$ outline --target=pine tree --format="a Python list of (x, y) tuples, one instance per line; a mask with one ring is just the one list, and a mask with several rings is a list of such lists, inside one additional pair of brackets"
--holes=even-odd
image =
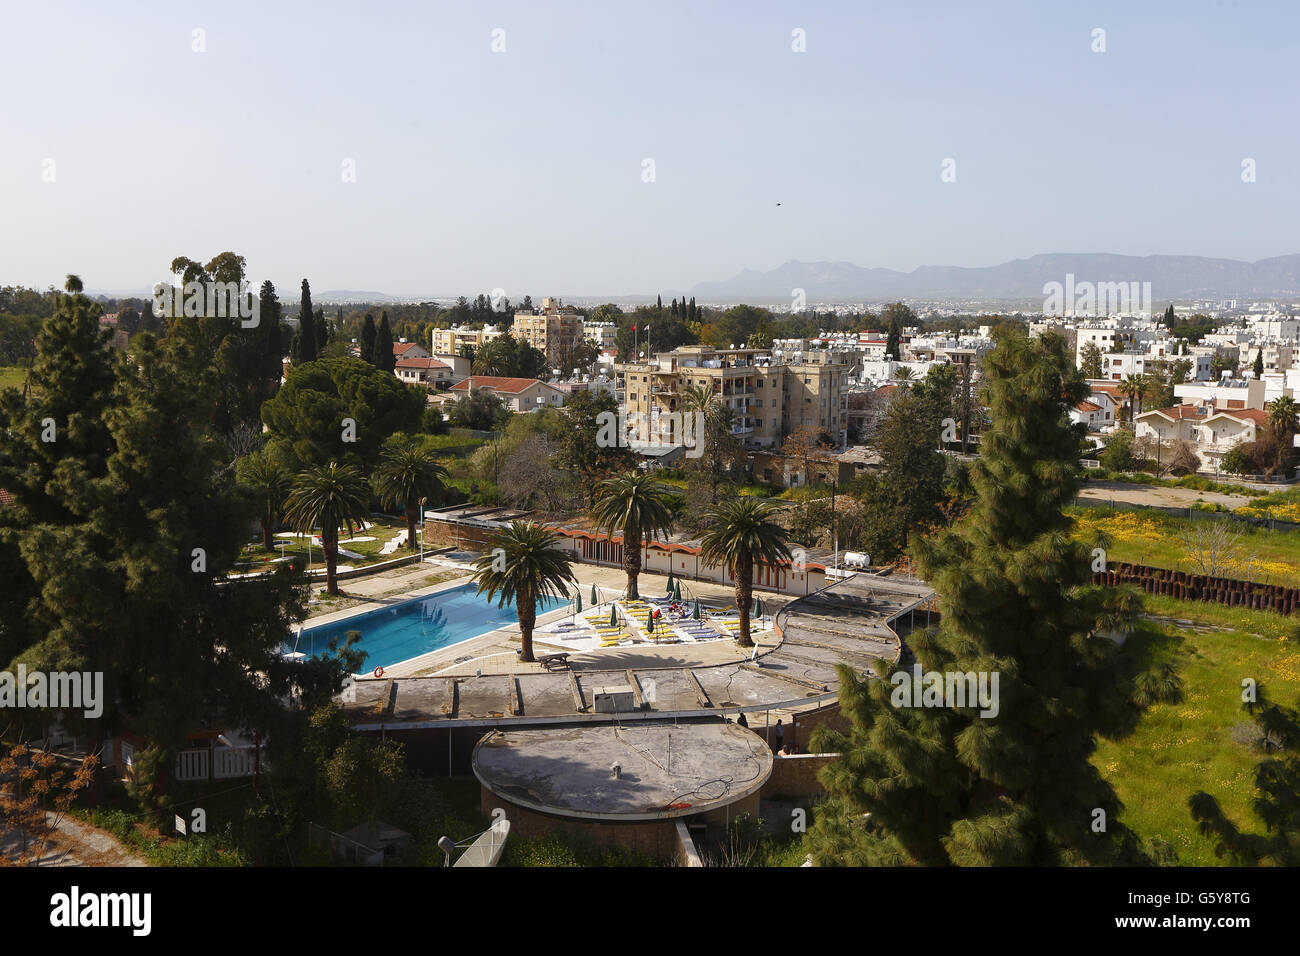
[(374, 364), (374, 348), (377, 336), (377, 330), (372, 313), (366, 313), (364, 320), (360, 345), (360, 356), (364, 361)]
[(944, 619), (936, 629), (909, 634), (908, 645), (923, 673), (983, 675), (995, 706), (935, 698), (932, 678), (914, 682), (910, 668), (876, 662), (882, 679), (863, 681), (850, 668), (840, 668), (842, 710), (853, 722), (848, 734), (819, 729), (813, 736), (813, 749), (845, 754), (822, 777), (832, 795), (810, 834), (814, 858), (823, 864), (1046, 865), (1140, 861), (1143, 857), (1131, 832), (1120, 822), (1118, 797), (1089, 761), (1097, 736), (1125, 733), (1137, 712), (1131, 680), (1116, 643), (1095, 635), (1106, 611), (1104, 592), (1090, 586), (1090, 551), (1070, 539), (1071, 521), (1062, 511), (1076, 493), (1079, 434), (1065, 413), (1086, 391), (1062, 337), (1048, 334), (1036, 341), (1012, 329), (997, 334), (997, 346), (985, 359), (987, 400), (993, 418), (970, 473), (978, 495), (969, 516), (954, 528), (911, 543), (922, 575), (936, 590)]
[(314, 325), (314, 318), (309, 281), (303, 278), (301, 288), (301, 302), (299, 317), (298, 353), (295, 357), (295, 362), (307, 363), (315, 360), (318, 356), (317, 335)]
[(1253, 373), (1256, 379), (1262, 379), (1264, 371), (1264, 366), (1262, 352), (1262, 347), (1257, 352), (1253, 366)]
[(391, 372), (395, 371), (396, 359), (393, 349), (393, 336), (386, 311), (381, 314), (381, 319), (374, 347), (374, 365), (384, 371)]

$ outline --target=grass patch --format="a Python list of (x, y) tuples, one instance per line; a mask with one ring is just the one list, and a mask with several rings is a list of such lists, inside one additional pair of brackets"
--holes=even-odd
[(1149, 707), (1132, 734), (1118, 741), (1100, 740), (1092, 762), (1115, 789), (1124, 806), (1120, 818), (1149, 844), (1164, 843), (1174, 856), (1166, 862), (1177, 865), (1223, 865), (1214, 855), (1211, 842), (1199, 835), (1186, 804), (1192, 793), (1203, 789), (1215, 796), (1228, 817), (1247, 830), (1260, 828), (1249, 809), (1255, 795), (1253, 769), (1262, 756), (1251, 747), (1242, 726), (1250, 722), (1241, 705), (1241, 681), (1249, 676), (1264, 685), (1273, 700), (1292, 705), (1300, 695), (1300, 649), (1294, 639), (1296, 621), (1276, 615), (1164, 599), (1151, 599), (1148, 611), (1232, 628), (1203, 633), (1167, 622), (1143, 621), (1126, 646), (1143, 668), (1173, 662), (1183, 681), (1183, 701)]
[[(1176, 536), (1193, 523), (1209, 519), (1179, 517), (1156, 509), (1120, 510), (1072, 505), (1065, 512), (1075, 519), (1073, 538), (1091, 546), (1098, 531), (1105, 532), (1112, 540), (1107, 549), (1107, 561), (1127, 562), (1174, 570), (1193, 571), (1197, 570), (1187, 559), (1185, 549)], [(1300, 586), (1300, 532), (1256, 527), (1244, 522), (1231, 522), (1232, 529), (1241, 534), (1236, 546), (1244, 561), (1254, 567), (1244, 576), (1257, 583)]]
[(0, 366), (0, 389), (12, 387), (21, 390), (26, 379), (28, 370), (24, 367), (14, 366)]

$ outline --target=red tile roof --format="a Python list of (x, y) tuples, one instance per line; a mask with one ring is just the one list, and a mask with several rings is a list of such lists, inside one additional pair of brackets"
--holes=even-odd
[(412, 348), (417, 347), (417, 343), (408, 342), (404, 343), (395, 343), (393, 346), (394, 355), (399, 357)]
[(471, 376), (471, 377), (453, 386), (453, 390), (468, 391), (471, 384), (476, 388), (487, 388), (497, 392), (512, 393), (520, 393), (535, 384), (540, 383), (538, 379), (488, 376)]
[(437, 367), (450, 368), (447, 364), (431, 357), (412, 357), (399, 359), (396, 363), (396, 368), (433, 368)]
[(1076, 404), (1076, 409), (1082, 412), (1096, 412), (1102, 410), (1100, 406), (1090, 401), (1083, 401)]
[(0, 506), (12, 504), (15, 500), (13, 495), (8, 491), (0, 487)]
[(1224, 415), (1246, 421), (1251, 421), (1258, 425), (1266, 424), (1268, 420), (1268, 413), (1261, 409), (1220, 409), (1215, 411), (1211, 417)]

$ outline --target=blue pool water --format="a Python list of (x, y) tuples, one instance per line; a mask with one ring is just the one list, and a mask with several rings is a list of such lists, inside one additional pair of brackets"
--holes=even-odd
[[(359, 630), (363, 638), (356, 647), (368, 653), (362, 670), (368, 672), (379, 666), (385, 667), (454, 644), (517, 621), (513, 602), (498, 609), (495, 598), (490, 601), (472, 585), (464, 585), (432, 595), (372, 611), (330, 624), (304, 629), (295, 646), (287, 648), (313, 656), (326, 653), (329, 641), (336, 638), (342, 647), (348, 631)], [(548, 600), (538, 605), (538, 616), (568, 603)]]

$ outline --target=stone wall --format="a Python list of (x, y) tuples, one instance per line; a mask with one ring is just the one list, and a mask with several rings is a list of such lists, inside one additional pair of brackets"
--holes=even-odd
[(838, 758), (839, 754), (799, 754), (775, 757), (772, 774), (759, 793), (763, 799), (782, 797), (812, 797), (824, 795), (825, 790), (818, 777), (820, 770)]

